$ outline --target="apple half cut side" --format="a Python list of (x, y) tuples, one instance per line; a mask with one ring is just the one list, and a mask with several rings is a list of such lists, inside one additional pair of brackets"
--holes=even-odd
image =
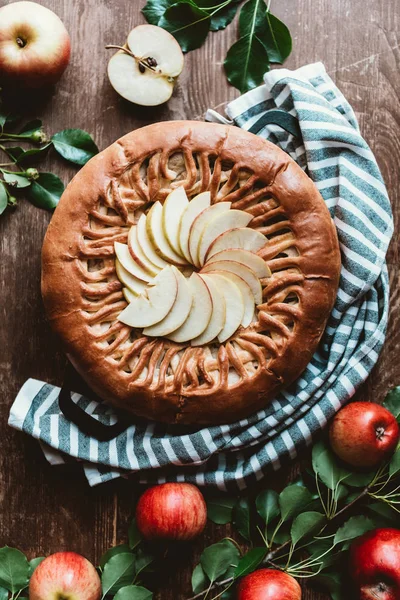
[(191, 346), (200, 346), (212, 342), (219, 334), (224, 326), (226, 314), (226, 305), (224, 295), (220, 292), (218, 287), (212, 276), (201, 274), (199, 275), (205, 282), (211, 295), (212, 303), (213, 308), (211, 318), (204, 332), (197, 337), (191, 340)]
[(147, 284), (141, 280), (138, 279), (129, 273), (121, 264), (117, 258), (115, 262), (116, 273), (121, 283), (127, 288), (128, 288), (133, 295), (137, 296), (141, 294), (145, 291)]
[(145, 293), (135, 298), (121, 313), (118, 318), (122, 322), (132, 327), (137, 328), (149, 327), (163, 320), (171, 310), (176, 300), (178, 292), (178, 281), (175, 273), (172, 267), (167, 267), (161, 271), (147, 288)]
[(230, 202), (219, 202), (219, 203), (212, 205), (201, 212), (192, 223), (189, 233), (189, 252), (191, 259), (191, 263), (200, 268), (200, 264), (198, 260), (198, 254), (201, 237), (206, 226), (210, 222), (217, 216), (230, 210), (231, 204)]
[(131, 102), (145, 106), (156, 106), (169, 100), (172, 94), (176, 79), (183, 69), (184, 59), (180, 46), (173, 36), (165, 30), (159, 27), (145, 24), (135, 27), (130, 33), (125, 47), (128, 51), (120, 50), (111, 57), (108, 66), (108, 75), (111, 85), (122, 97)]
[(145, 282), (149, 282), (153, 279), (153, 275), (144, 270), (141, 266), (136, 263), (132, 257), (130, 252), (128, 246), (119, 242), (115, 242), (114, 246), (117, 258), (123, 267), (132, 275), (138, 279)]
[(261, 233), (255, 229), (247, 228), (236, 228), (221, 234), (219, 237), (218, 236), (208, 249), (205, 259), (208, 261), (210, 257), (219, 252), (229, 249), (236, 249), (241, 248), (256, 253), (268, 243), (268, 239)]
[(202, 273), (209, 273), (212, 271), (229, 271), (241, 277), (249, 286), (254, 296), (254, 300), (257, 305), (262, 303), (262, 287), (260, 281), (255, 272), (243, 264), (233, 261), (219, 261), (208, 264), (202, 269)]
[(189, 200), (183, 187), (179, 187), (170, 193), (167, 197), (163, 205), (163, 209), (162, 222), (164, 231), (167, 239), (174, 251), (180, 255), (182, 254), (179, 241), (179, 233), (182, 216), (189, 204)]
[(163, 227), (163, 209), (161, 203), (157, 201), (154, 204), (147, 215), (146, 222), (146, 228), (148, 236), (155, 250), (162, 258), (170, 263), (181, 266), (187, 265), (186, 260), (176, 253), (167, 240)]
[(192, 198), (182, 216), (179, 233), (180, 251), (189, 263), (191, 260), (189, 249), (189, 240), (190, 230), (193, 223), (197, 216), (210, 206), (211, 200), (211, 196), (210, 192), (203, 192)]
[(239, 276), (234, 273), (227, 271), (214, 271), (209, 273), (212, 277), (214, 274), (220, 275), (232, 281), (238, 288), (242, 296), (244, 305), (244, 310), (242, 319), (241, 324), (244, 327), (248, 327), (251, 323), (253, 319), (255, 311), (255, 306), (254, 297), (252, 291), (247, 283)]
[(237, 249), (230, 249), (224, 250), (213, 255), (207, 262), (208, 265), (222, 260), (228, 260), (238, 262), (248, 267), (260, 278), (266, 278), (271, 276), (271, 272), (265, 261), (259, 256), (248, 250), (239, 248)]
[(146, 218), (145, 214), (142, 214), (139, 219), (136, 226), (136, 230), (137, 240), (143, 252), (150, 262), (160, 269), (163, 269), (170, 264), (162, 258), (155, 250), (147, 233), (146, 224)]
[(193, 299), (192, 307), (188, 316), (184, 323), (176, 330), (167, 337), (173, 341), (179, 343), (185, 342), (197, 337), (205, 331), (210, 322), (213, 310), (213, 305), (210, 291), (205, 280), (196, 273), (194, 271), (188, 281), (189, 287), (191, 288)]
[(192, 291), (187, 280), (177, 268), (172, 266), (171, 269), (175, 276), (177, 281), (177, 296), (170, 310), (164, 319), (151, 326), (147, 326), (143, 331), (143, 335), (163, 337), (168, 335), (180, 327), (186, 320), (192, 307), (193, 299)]
[(236, 228), (246, 227), (253, 218), (253, 216), (243, 211), (233, 209), (226, 214), (220, 214), (207, 223), (202, 233), (198, 250), (197, 259), (198, 263), (202, 266), (204, 263), (206, 255), (212, 243), (218, 236), (227, 231)]
[(147, 271), (150, 275), (154, 277), (159, 273), (161, 269), (152, 263), (146, 256), (142, 250), (140, 245), (138, 241), (137, 232), (137, 228), (134, 224), (131, 228), (128, 235), (128, 247), (131, 255), (133, 259), (143, 270)]
[(244, 312), (244, 301), (239, 288), (229, 279), (221, 273), (213, 273), (209, 275), (217, 285), (219, 290), (224, 297), (226, 306), (226, 310), (224, 326), (218, 335), (218, 340), (221, 344), (231, 337), (242, 323)]

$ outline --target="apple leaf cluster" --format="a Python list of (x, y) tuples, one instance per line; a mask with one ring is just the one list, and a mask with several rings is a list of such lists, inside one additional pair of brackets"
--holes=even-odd
[(0, 104), (0, 151), (5, 160), (0, 162), (0, 215), (4, 213), (8, 206), (16, 206), (17, 200), (14, 194), (23, 188), (30, 202), (40, 208), (51, 210), (55, 208), (64, 190), (64, 183), (53, 173), (40, 172), (35, 168), (30, 166), (32, 158), (38, 158), (43, 155), (52, 147), (66, 160), (77, 165), (83, 165), (99, 151), (90, 134), (80, 129), (67, 129), (56, 133), (50, 138), (44, 133), (42, 122), (38, 119), (29, 122), (22, 126), (18, 126), (21, 119), (18, 115), (9, 112)]
[[(239, 18), (239, 38), (228, 51), (224, 64), (228, 81), (243, 93), (261, 84), (264, 73), (268, 71), (272, 63), (282, 64), (290, 54), (292, 49), (292, 41), (290, 33), (286, 25), (271, 13), (264, 0), (248, 0), (241, 8)], [(209, 32), (224, 29), (234, 18), (239, 8), (240, 0), (227, 0), (219, 3), (212, 0), (148, 0), (142, 11), (148, 22), (165, 29), (174, 35), (184, 52), (188, 52), (201, 46), (207, 38)]]
[(27, 588), (29, 584), (29, 580), (36, 568), (44, 558), (43, 557), (35, 558), (29, 561), (23, 553), (17, 549), (6, 546), (0, 549), (0, 600), (14, 599), (23, 597), (25, 591), (27, 594)]
[[(354, 539), (378, 527), (398, 527), (400, 496), (400, 444), (390, 459), (371, 472), (353, 470), (341, 462), (332, 451), (327, 441), (323, 440), (313, 446), (311, 464), (298, 479), (288, 485), (279, 493), (272, 489), (263, 490), (255, 497), (234, 497), (227, 494), (209, 497), (207, 503), (208, 519), (221, 526), (231, 523), (248, 548), (247, 552), (238, 554), (237, 548), (232, 541), (226, 539), (205, 549), (192, 575), (193, 599), (222, 597), (226, 600), (235, 598), (237, 581), (263, 565), (283, 570), (295, 578), (312, 578), (312, 582), (330, 593), (332, 600), (344, 600), (349, 548)], [(400, 422), (400, 387), (396, 387), (386, 397), (384, 405)], [(222, 552), (219, 545), (223, 543), (230, 551), (230, 563), (221, 561)], [(204, 557), (212, 556), (217, 566), (214, 572)]]

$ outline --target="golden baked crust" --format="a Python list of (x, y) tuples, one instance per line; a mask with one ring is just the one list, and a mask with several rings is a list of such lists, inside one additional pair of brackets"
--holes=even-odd
[[(42, 293), (48, 318), (63, 342), (73, 364), (96, 393), (111, 404), (142, 417), (166, 422), (203, 425), (232, 422), (264, 407), (282, 387), (292, 382), (305, 368), (316, 348), (335, 300), (340, 272), (340, 255), (336, 231), (325, 203), (311, 180), (289, 156), (271, 143), (236, 127), (189, 121), (156, 123), (128, 134), (95, 157), (77, 174), (68, 186), (54, 214), (44, 241), (42, 259)], [(232, 207), (250, 212), (254, 217), (249, 225), (266, 235), (268, 242), (258, 253), (272, 270), (272, 278), (263, 281), (263, 304), (258, 307), (257, 322), (238, 330), (229, 341), (191, 348), (190, 343), (176, 344), (163, 338), (150, 338), (118, 321), (118, 316), (126, 305), (121, 284), (115, 273), (114, 241), (126, 243), (129, 227), (157, 200), (163, 202), (170, 191), (180, 185), (184, 186), (189, 197), (210, 189), (213, 204), (222, 200), (232, 202)]]

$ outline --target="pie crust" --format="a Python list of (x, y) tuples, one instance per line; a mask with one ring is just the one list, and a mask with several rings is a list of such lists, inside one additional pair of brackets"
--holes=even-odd
[[(336, 231), (328, 210), (314, 183), (288, 155), (271, 143), (236, 127), (189, 121), (174, 121), (154, 124), (128, 134), (92, 159), (69, 184), (53, 216), (44, 241), (42, 257), (42, 293), (48, 318), (63, 342), (72, 363), (95, 392), (106, 401), (134, 415), (168, 423), (203, 425), (233, 422), (265, 407), (278, 391), (295, 380), (306, 367), (320, 340), (336, 296), (340, 270), (340, 254)], [(224, 343), (213, 342), (205, 346), (192, 347), (190, 342), (178, 344), (164, 338), (144, 337), (140, 329), (134, 329), (118, 321), (118, 316), (127, 305), (115, 268), (114, 242), (126, 243), (130, 226), (157, 201), (163, 203), (168, 194), (179, 185), (184, 187), (189, 198), (209, 189), (212, 203), (229, 200), (232, 208), (249, 212), (254, 216), (249, 225), (267, 236), (266, 246), (258, 251), (273, 274), (263, 281), (263, 303), (256, 308), (257, 321), (246, 328), (241, 327)]]

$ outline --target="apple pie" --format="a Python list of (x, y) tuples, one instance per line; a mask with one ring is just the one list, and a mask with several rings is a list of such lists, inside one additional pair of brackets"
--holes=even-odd
[(72, 363), (99, 397), (125, 411), (144, 418), (171, 423), (203, 425), (233, 422), (263, 408), (281, 388), (293, 382), (303, 371), (317, 347), (336, 296), (340, 270), (340, 255), (336, 231), (328, 210), (313, 182), (287, 154), (267, 141), (235, 127), (200, 122), (181, 121), (154, 124), (128, 134), (91, 160), (69, 184), (54, 214), (45, 238), (42, 257), (42, 291), (47, 315), (62, 340)]

